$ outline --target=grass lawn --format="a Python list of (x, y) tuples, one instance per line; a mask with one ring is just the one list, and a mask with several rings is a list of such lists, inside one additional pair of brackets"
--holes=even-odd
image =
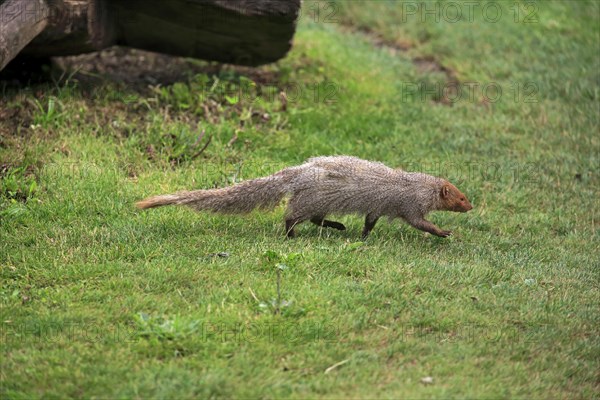
[[(305, 3), (290, 55), (277, 63), (252, 70), (177, 59), (175, 79), (154, 79), (160, 68), (122, 80), (98, 71), (67, 72), (54, 82), (18, 87), (0, 82), (0, 254), (1, 398), (250, 398), (599, 398), (600, 221), (599, 196), (600, 5), (592, 1), (496, 2), (439, 2), (348, 1)], [(381, 221), (366, 242), (359, 242), (363, 219), (348, 215), (338, 219), (349, 228), (342, 232), (301, 224), (293, 241), (284, 239), (283, 204), (270, 213), (255, 212), (247, 216), (221, 216), (174, 207), (139, 212), (133, 204), (146, 196), (188, 189), (219, 187), (274, 172), (315, 155), (347, 154), (446, 177), (468, 195), (475, 208), (467, 214), (437, 213), (430, 217), (439, 227), (455, 231), (449, 239), (439, 239), (397, 222)]]

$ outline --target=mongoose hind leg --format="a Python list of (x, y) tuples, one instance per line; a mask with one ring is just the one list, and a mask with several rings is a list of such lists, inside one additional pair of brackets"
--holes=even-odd
[(310, 221), (314, 224), (318, 226), (332, 228), (339, 230), (345, 230), (346, 228), (343, 224), (338, 222), (334, 221), (327, 220), (322, 217), (317, 216), (310, 219)]
[(294, 238), (295, 236), (294, 227), (310, 218), (313, 213), (308, 210), (305, 205), (302, 201), (302, 197), (294, 194), (289, 200), (285, 215), (286, 234), (288, 238)]
[(372, 229), (373, 229), (379, 218), (380, 217), (376, 216), (370, 214), (365, 217), (365, 224), (362, 233), (362, 239), (365, 240), (369, 235)]

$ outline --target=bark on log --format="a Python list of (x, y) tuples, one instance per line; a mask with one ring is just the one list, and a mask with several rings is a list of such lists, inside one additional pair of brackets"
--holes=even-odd
[(290, 48), (301, 0), (179, 0), (175, 1), (151, 0), (134, 0), (124, 1), (112, 0), (112, 8), (117, 18), (120, 35), (118, 43), (124, 45), (158, 52), (236, 64), (253, 66), (275, 61), (285, 55)]
[[(0, 4), (0, 70), (23, 49), (23, 55), (38, 57), (70, 55), (100, 50), (115, 44), (175, 55), (243, 65), (255, 66), (275, 61), (284, 56), (290, 48), (300, 7), (300, 0), (35, 0), (9, 0)], [(10, 12), (11, 6), (20, 9), (22, 14), (44, 15), (22, 23), (22, 19), (12, 19), (5, 23), (5, 13)]]
[(45, 29), (48, 24), (48, 18), (49, 8), (44, 0), (10, 0), (0, 3), (0, 71), (29, 43), (41, 32)]

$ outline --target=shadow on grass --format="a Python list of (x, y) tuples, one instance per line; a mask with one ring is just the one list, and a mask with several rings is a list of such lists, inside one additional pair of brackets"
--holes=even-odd
[(121, 47), (112, 47), (102, 51), (81, 55), (38, 59), (23, 57), (19, 57), (11, 62), (0, 74), (0, 87), (7, 96), (13, 96), (21, 90), (29, 90), (35, 93), (37, 89), (45, 88), (49, 83), (59, 87), (74, 81), (78, 82), (82, 90), (88, 89), (111, 82), (117, 84), (133, 92), (144, 94), (149, 91), (149, 86), (168, 85), (188, 80), (196, 74), (216, 75), (234, 81), (243, 75), (257, 83), (276, 83), (279, 79), (278, 71), (261, 68), (241, 67), (180, 57)]

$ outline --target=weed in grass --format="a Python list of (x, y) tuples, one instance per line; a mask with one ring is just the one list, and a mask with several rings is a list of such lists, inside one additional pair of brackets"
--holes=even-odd
[(0, 198), (14, 202), (15, 201), (25, 202), (34, 197), (38, 187), (35, 176), (33, 173), (34, 166), (20, 167), (13, 167), (5, 164), (0, 167)]
[(275, 315), (281, 315), (289, 317), (300, 316), (304, 314), (305, 310), (295, 304), (293, 300), (287, 300), (282, 298), (282, 273), (290, 268), (294, 268), (301, 257), (301, 253), (291, 253), (287, 255), (281, 255), (272, 250), (267, 250), (263, 256), (266, 260), (267, 265), (276, 272), (276, 297), (268, 301), (260, 301), (254, 296), (258, 303), (259, 309), (264, 312), (271, 312)]

